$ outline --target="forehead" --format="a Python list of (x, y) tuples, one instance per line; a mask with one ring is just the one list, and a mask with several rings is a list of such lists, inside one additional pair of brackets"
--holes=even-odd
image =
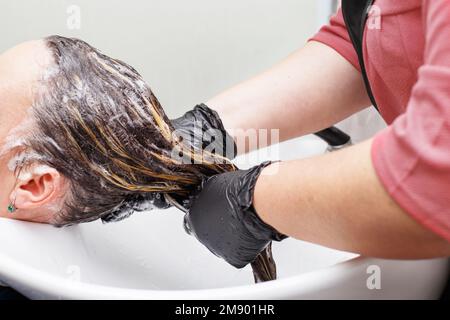
[(23, 43), (6, 51), (0, 55), (0, 144), (10, 130), (21, 123), (26, 116), (29, 108), (33, 102), (33, 86), (37, 80), (41, 78), (45, 69), (52, 63), (52, 55), (42, 40), (36, 40)]
[(51, 54), (42, 40), (36, 40), (23, 43), (8, 50), (0, 55), (0, 103), (5, 104), (24, 105), (30, 105), (32, 96), (32, 85), (40, 78), (44, 71), (52, 61)]
[(9, 116), (12, 122), (19, 115), (25, 115), (27, 107), (31, 106), (32, 102), (32, 90), (35, 83), (42, 75), (44, 70), (49, 66), (52, 60), (50, 52), (42, 40), (36, 40), (23, 43), (4, 52), (0, 56), (0, 117), (4, 118)]

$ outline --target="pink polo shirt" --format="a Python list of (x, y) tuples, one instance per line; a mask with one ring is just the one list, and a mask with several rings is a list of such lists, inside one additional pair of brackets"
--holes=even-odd
[[(450, 0), (410, 0), (406, 1), (384, 0), (376, 0), (364, 34), (364, 56), (368, 77), (381, 114), (390, 126), (375, 136), (372, 148), (372, 158), (375, 169), (384, 187), (396, 202), (416, 220), (450, 242)], [(341, 11), (331, 19), (330, 25), (324, 26), (312, 40), (321, 42), (331, 47), (343, 56), (359, 70), (357, 55), (348, 36)]]

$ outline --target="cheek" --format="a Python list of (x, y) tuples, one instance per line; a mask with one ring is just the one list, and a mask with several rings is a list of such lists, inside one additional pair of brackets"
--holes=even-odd
[(10, 201), (10, 196), (15, 184), (15, 178), (13, 173), (8, 168), (8, 162), (4, 159), (0, 158), (0, 177), (2, 177), (0, 181), (0, 216), (8, 212), (6, 209)]
[(55, 220), (56, 214), (57, 216), (56, 211), (52, 210), (53, 209), (46, 206), (43, 206), (42, 208), (31, 210), (29, 210), (25, 213), (21, 212), (23, 213), (18, 217), (17, 218), (21, 220), (39, 223), (46, 224), (50, 224)]

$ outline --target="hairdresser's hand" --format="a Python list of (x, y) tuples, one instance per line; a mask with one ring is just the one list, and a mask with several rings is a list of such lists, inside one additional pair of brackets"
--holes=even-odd
[(197, 150), (205, 150), (225, 157), (229, 159), (234, 159), (236, 155), (236, 146), (233, 138), (227, 133), (219, 116), (216, 112), (204, 104), (200, 104), (190, 111), (186, 112), (182, 117), (170, 121), (174, 127), (176, 134), (184, 139), (189, 139), (189, 144), (194, 146)]
[(225, 173), (214, 176), (205, 182), (201, 191), (193, 201), (189, 212), (185, 217), (185, 228), (212, 252), (237, 268), (241, 268), (254, 261), (258, 255), (272, 240), (281, 241), (286, 237), (279, 233), (260, 219), (254, 209), (252, 204), (255, 184), (263, 168), (271, 163), (264, 163), (251, 169)]

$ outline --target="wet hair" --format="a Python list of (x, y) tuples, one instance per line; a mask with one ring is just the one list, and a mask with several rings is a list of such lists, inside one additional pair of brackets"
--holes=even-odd
[[(105, 222), (122, 220), (137, 211), (144, 211), (158, 203), (163, 205), (167, 199), (182, 203), (198, 190), (203, 180), (215, 174), (237, 169), (230, 161), (219, 154), (204, 151), (202, 137), (181, 140), (154, 94), (136, 70), (124, 62), (106, 56), (82, 40), (52, 35), (44, 40), (54, 59), (53, 64), (38, 82), (31, 111), (32, 130), (20, 139), (20, 155), (16, 173), (29, 165), (38, 164), (52, 167), (65, 177), (67, 189), (59, 204), (53, 207), (59, 209), (51, 224), (60, 227), (100, 219)], [(251, 263), (256, 282), (276, 279), (276, 269), (270, 245)], [(214, 112), (203, 108), (201, 112)]]
[[(187, 197), (204, 178), (218, 173), (236, 169), (229, 161), (214, 161), (214, 155), (205, 156), (200, 152), (175, 137), (173, 127), (154, 94), (138, 72), (126, 63), (106, 56), (82, 40), (57, 36), (52, 36), (44, 39), (54, 58), (54, 64), (39, 81), (32, 109), (33, 133), (24, 140), (26, 148), (39, 155), (39, 162), (54, 168), (67, 179), (68, 187), (59, 212), (52, 223), (58, 226), (68, 225), (100, 219), (104, 221), (121, 220), (134, 212), (148, 209), (155, 200), (165, 195), (181, 198)], [(173, 155), (174, 150), (183, 154), (183, 161)], [(185, 162), (186, 155), (194, 162)]]

